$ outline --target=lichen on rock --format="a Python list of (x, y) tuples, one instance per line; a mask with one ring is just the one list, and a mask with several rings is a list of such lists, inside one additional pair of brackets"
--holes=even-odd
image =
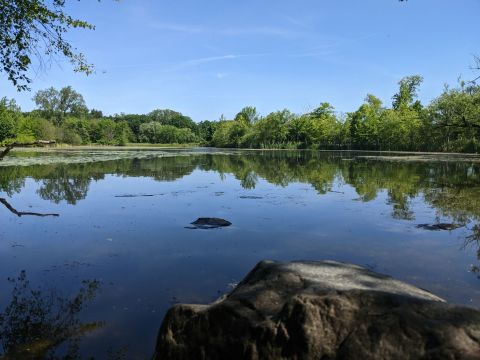
[(426, 291), (384, 275), (378, 274), (358, 266), (330, 261), (316, 261), (284, 263), (265, 261), (259, 263), (233, 291), (210, 305), (176, 305), (169, 310), (160, 329), (154, 359), (432, 359), (480, 359), (480, 312), (474, 309), (447, 304), (444, 300)]

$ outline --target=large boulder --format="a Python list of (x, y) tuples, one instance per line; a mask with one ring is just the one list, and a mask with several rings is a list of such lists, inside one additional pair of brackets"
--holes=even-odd
[(447, 304), (444, 300), (426, 291), (358, 266), (330, 261), (281, 263), (269, 261), (259, 263), (231, 293), (210, 305), (176, 305), (169, 310), (160, 329), (154, 359), (363, 359), (480, 359), (480, 312), (474, 309)]

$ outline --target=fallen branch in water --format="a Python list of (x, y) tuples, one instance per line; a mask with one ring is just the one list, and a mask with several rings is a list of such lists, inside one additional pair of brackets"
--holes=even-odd
[(344, 192), (338, 191), (330, 190), (327, 192), (332, 193), (344, 194)]
[(5, 149), (1, 152), (0, 153), (0, 162), (13, 148), (18, 147), (41, 146), (42, 146), (54, 144), (57, 142), (55, 141), (38, 140), (38, 141), (31, 142), (27, 143), (20, 143), (16, 142), (6, 145), (5, 144)]
[(1, 203), (11, 212), (19, 217), (26, 216), (32, 216), (45, 217), (50, 216), (57, 217), (61, 216), (59, 214), (49, 213), (45, 213), (25, 212), (20, 212), (18, 211), (10, 205), (6, 199), (2, 198), (0, 198), (0, 203)]
[(116, 198), (127, 198), (144, 197), (149, 197), (160, 196), (165, 195), (162, 193), (160, 194), (133, 194), (117, 195), (113, 196)]

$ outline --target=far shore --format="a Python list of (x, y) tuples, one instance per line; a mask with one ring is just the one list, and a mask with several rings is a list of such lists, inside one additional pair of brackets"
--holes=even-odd
[(456, 160), (465, 161), (472, 160), (476, 162), (480, 160), (480, 154), (476, 153), (433, 152), (394, 151), (356, 150), (353, 149), (349, 150), (344, 149), (340, 150), (287, 149), (268, 148), (220, 148), (203, 146), (197, 143), (191, 144), (158, 144), (130, 143), (124, 146), (101, 145), (97, 144), (83, 145), (74, 145), (60, 144), (52, 146), (40, 147), (16, 147), (11, 151), (25, 152), (29, 151), (42, 152), (68, 151), (87, 150), (111, 151), (134, 150), (147, 150), (151, 151), (158, 150), (177, 150), (198, 149), (221, 150), (250, 152), (257, 151), (305, 151), (328, 152), (353, 153), (366, 154), (358, 156), (360, 158), (375, 160), (398, 161), (429, 161), (433, 160), (448, 161)]

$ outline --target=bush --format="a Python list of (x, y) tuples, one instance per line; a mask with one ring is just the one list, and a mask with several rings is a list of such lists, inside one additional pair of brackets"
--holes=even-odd
[(80, 135), (76, 133), (73, 129), (66, 128), (61, 128), (59, 132), (59, 140), (60, 142), (72, 145), (81, 145), (82, 143), (82, 139)]
[(0, 142), (5, 140), (16, 136), (18, 122), (21, 117), (21, 113), (13, 100), (8, 100), (5, 97), (0, 100)]
[(178, 128), (174, 126), (170, 125), (162, 125), (157, 122), (151, 122), (140, 125), (140, 129), (139, 138), (140, 142), (149, 143), (165, 144), (180, 143), (191, 143), (197, 141), (196, 135), (188, 128)]

